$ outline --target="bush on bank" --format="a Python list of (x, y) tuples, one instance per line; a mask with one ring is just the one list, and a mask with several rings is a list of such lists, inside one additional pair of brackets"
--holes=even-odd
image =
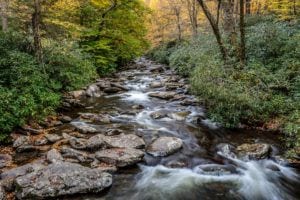
[(0, 141), (3, 141), (7, 135), (14, 127), (23, 125), (29, 119), (35, 119), (46, 115), (52, 112), (60, 103), (61, 92), (82, 87), (96, 77), (96, 71), (94, 66), (88, 60), (85, 55), (71, 45), (65, 44), (59, 44), (48, 40), (44, 50), (45, 56), (45, 63), (42, 65), (38, 64), (33, 54), (32, 42), (26, 37), (15, 32), (3, 33), (0, 32), (0, 131)]

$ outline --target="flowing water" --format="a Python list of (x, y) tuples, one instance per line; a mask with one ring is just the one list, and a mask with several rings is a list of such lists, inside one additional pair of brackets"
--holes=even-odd
[[(136, 166), (122, 169), (115, 174), (113, 186), (103, 194), (80, 196), (72, 197), (72, 199), (109, 200), (184, 200), (222, 199), (277, 200), (283, 199), (292, 200), (300, 199), (300, 188), (298, 172), (294, 169), (287, 166), (276, 157), (282, 153), (281, 144), (276, 133), (241, 130), (230, 131), (222, 129), (216, 124), (205, 118), (205, 110), (198, 106), (184, 106), (180, 100), (169, 101), (148, 97), (150, 92), (165, 91), (164, 87), (152, 89), (149, 85), (154, 82), (167, 80), (177, 76), (169, 69), (162, 73), (154, 73), (150, 72), (153, 63), (143, 59), (137, 64), (148, 67), (137, 69), (131, 69), (122, 72), (118, 75), (125, 80), (125, 86), (129, 88), (128, 92), (120, 94), (83, 100), (89, 108), (88, 112), (99, 113), (110, 113), (113, 123), (109, 126), (121, 129), (126, 133), (135, 133), (143, 138), (147, 144), (159, 136), (173, 136), (182, 139), (184, 143), (183, 148), (178, 152), (167, 157), (153, 157), (145, 154), (144, 162)], [(241, 160), (232, 155), (220, 151), (220, 144), (225, 143), (235, 146), (245, 143), (267, 143), (272, 145), (271, 158), (257, 161), (251, 160)], [(164, 117), (160, 119), (153, 119), (150, 114), (157, 111), (167, 112), (169, 117)], [(195, 97), (186, 95), (186, 89), (176, 89), (177, 94), (183, 94), (192, 99)], [(137, 112), (132, 109), (132, 105), (141, 105), (145, 108)], [(184, 112), (188, 115), (183, 118), (177, 115), (176, 112)], [(79, 109), (75, 112), (87, 112), (87, 110)], [(186, 84), (185, 80), (181, 79), (177, 82)]]

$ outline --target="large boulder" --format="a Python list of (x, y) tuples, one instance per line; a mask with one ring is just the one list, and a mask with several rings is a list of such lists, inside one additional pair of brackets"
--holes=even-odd
[(42, 169), (23, 176), (19, 177), (15, 180), (16, 188), (16, 195), (18, 199), (45, 199), (54, 198), (62, 196), (86, 193), (96, 193), (101, 191), (108, 187), (110, 187), (112, 183), (112, 175), (104, 172), (101, 170), (84, 167), (78, 164), (62, 162), (57, 162), (46, 167)]
[(115, 148), (143, 148), (145, 145), (145, 143), (143, 139), (133, 134), (129, 134), (125, 135), (126, 134), (119, 134), (121, 135), (111, 136), (107, 136), (103, 138), (105, 143), (108, 147)]
[(107, 149), (96, 152), (95, 157), (99, 160), (109, 164), (115, 165), (118, 167), (123, 167), (135, 164), (139, 162), (143, 159), (144, 153), (143, 151), (137, 149), (129, 148), (115, 148), (111, 149)]
[(148, 153), (156, 157), (165, 156), (167, 156), (174, 153), (180, 149), (183, 145), (183, 143), (181, 139), (174, 137), (161, 137), (157, 139), (147, 147), (147, 153)]
[(169, 100), (173, 98), (176, 94), (176, 92), (156, 92), (152, 93), (147, 94), (151, 97), (159, 98), (160, 99)]
[(268, 157), (271, 150), (271, 148), (269, 144), (260, 143), (252, 144), (245, 143), (237, 147), (237, 150), (236, 148), (239, 157), (242, 157), (250, 159), (263, 159)]

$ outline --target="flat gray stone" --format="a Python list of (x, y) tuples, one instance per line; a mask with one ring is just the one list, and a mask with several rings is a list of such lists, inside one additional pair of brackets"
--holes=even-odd
[(143, 160), (144, 152), (140, 150), (131, 148), (114, 148), (112, 149), (107, 149), (96, 152), (96, 154), (95, 155), (98, 160), (114, 165), (118, 167), (123, 167), (135, 164)]
[(112, 175), (101, 171), (101, 170), (84, 167), (78, 164), (62, 162), (57, 163), (51, 164), (43, 169), (34, 172), (17, 178), (15, 182), (16, 186), (16, 195), (18, 199), (43, 199), (59, 197), (61, 196), (88, 193), (97, 193), (112, 185)]
[(174, 137), (161, 137), (157, 139), (147, 147), (147, 153), (148, 153), (156, 157), (165, 156), (167, 156), (174, 153), (180, 149), (181, 148), (182, 148), (183, 143), (181, 139)]
[(130, 134), (124, 135), (126, 134), (122, 134), (114, 136), (109, 136), (103, 137), (105, 143), (108, 147), (115, 148), (143, 148), (145, 145), (145, 143), (143, 139), (139, 137), (134, 134)]

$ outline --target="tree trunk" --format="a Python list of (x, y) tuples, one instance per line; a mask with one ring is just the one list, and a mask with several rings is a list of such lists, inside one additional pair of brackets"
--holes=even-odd
[(246, 55), (245, 38), (245, 26), (244, 17), (245, 13), (244, 8), (244, 0), (240, 0), (240, 61), (242, 65), (245, 65), (246, 61)]
[(222, 5), (222, 7), (224, 15), (224, 30), (228, 38), (228, 40), (231, 45), (236, 47), (237, 42), (236, 24), (234, 13), (235, 3), (234, 5), (234, 0), (223, 0)]
[(181, 25), (180, 10), (175, 8), (174, 10), (176, 18), (177, 28), (178, 36), (177, 34), (177, 38), (180, 42), (182, 39), (182, 30)]
[(227, 61), (227, 51), (223, 43), (223, 42), (219, 27), (218, 27), (216, 19), (213, 17), (207, 6), (204, 2), (203, 0), (197, 0), (201, 7), (210, 24), (217, 41), (222, 57), (225, 62)]
[(249, 15), (251, 14), (251, 0), (246, 0), (246, 14)]
[(40, 64), (43, 63), (42, 53), (42, 49), (40, 33), (41, 15), (41, 4), (40, 0), (34, 0), (34, 12), (32, 15), (32, 26), (34, 41), (34, 46), (35, 54), (37, 59)]
[(7, 31), (8, 27), (8, 21), (7, 17), (8, 19), (7, 13), (8, 1), (6, 0), (1, 0), (0, 3), (0, 11), (1, 21), (2, 31), (5, 32)]

